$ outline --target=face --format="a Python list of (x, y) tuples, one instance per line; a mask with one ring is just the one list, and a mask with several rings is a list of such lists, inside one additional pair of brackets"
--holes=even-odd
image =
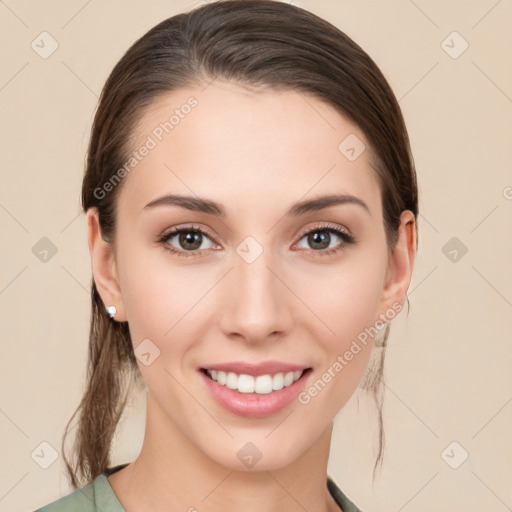
[[(380, 315), (403, 303), (409, 275), (391, 280), (394, 261), (386, 245), (380, 191), (366, 138), (358, 128), (321, 100), (294, 92), (254, 91), (232, 83), (215, 81), (207, 87), (179, 90), (159, 99), (145, 113), (135, 131), (131, 151), (138, 151), (137, 162), (124, 178), (117, 205), (117, 228), (114, 244), (114, 276), (120, 290), (99, 286), (104, 303), (117, 305), (116, 320), (127, 320), (141, 371), (148, 388), (148, 419), (157, 431), (178, 433), (200, 452), (224, 466), (241, 469), (240, 449), (255, 450), (248, 441), (263, 454), (257, 469), (272, 469), (284, 466), (306, 451), (331, 425), (332, 419), (354, 392), (368, 364), (372, 346), (371, 331)], [(355, 161), (338, 148), (348, 135), (357, 137), (367, 147)], [(327, 196), (345, 196), (345, 200), (310, 202)]]

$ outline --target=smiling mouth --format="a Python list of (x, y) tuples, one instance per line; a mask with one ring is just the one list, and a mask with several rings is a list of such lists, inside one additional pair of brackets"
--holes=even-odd
[(220, 385), (239, 392), (247, 394), (270, 394), (290, 386), (311, 372), (313, 368), (307, 368), (303, 370), (284, 372), (280, 372), (272, 374), (264, 374), (256, 376), (231, 372), (201, 368), (201, 370), (206, 376)]

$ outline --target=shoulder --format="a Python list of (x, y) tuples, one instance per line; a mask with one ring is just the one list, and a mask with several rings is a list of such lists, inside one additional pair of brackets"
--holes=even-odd
[(93, 482), (81, 488), (77, 489), (69, 494), (43, 507), (36, 510), (35, 512), (96, 512), (94, 489)]
[(122, 466), (119, 466), (113, 469), (109, 469), (95, 478), (94, 481), (47, 505), (33, 512), (125, 512), (112, 489), (108, 481), (107, 476)]
[(348, 498), (341, 490), (334, 481), (331, 476), (328, 475), (327, 480), (327, 486), (330, 493), (336, 502), (341, 508), (343, 512), (363, 512), (352, 502)]

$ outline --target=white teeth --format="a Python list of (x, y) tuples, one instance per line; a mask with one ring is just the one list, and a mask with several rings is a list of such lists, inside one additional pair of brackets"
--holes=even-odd
[[(253, 393), (255, 389), (255, 379), (251, 376), (243, 374), (238, 377), (238, 379), (237, 384), (238, 382), (237, 388), (240, 392), (245, 393)], [(233, 373), (230, 375), (234, 375), (236, 378), (236, 374)]]
[(285, 374), (284, 379), (284, 386), (286, 387), (293, 383), (294, 377), (294, 372), (289, 372)]
[(237, 389), (238, 387), (238, 378), (236, 374), (231, 372), (227, 374), (225, 386), (231, 389)]
[(274, 374), (272, 384), (273, 390), (279, 390), (283, 388), (284, 386), (284, 375), (283, 373), (279, 373), (275, 375)]
[(232, 372), (228, 372), (212, 370), (207, 370), (208, 375), (216, 382), (233, 390), (237, 390), (241, 393), (248, 393), (267, 394), (289, 386), (300, 378), (304, 372), (300, 370), (283, 373), (279, 373), (272, 375), (268, 374), (255, 377), (245, 374), (237, 374)]
[[(256, 393), (263, 394), (267, 394), (273, 392), (272, 377), (269, 375), (265, 375), (261, 376), (257, 376), (256, 379), (252, 379), (255, 383), (254, 390)], [(239, 378), (242, 379), (242, 374)]]

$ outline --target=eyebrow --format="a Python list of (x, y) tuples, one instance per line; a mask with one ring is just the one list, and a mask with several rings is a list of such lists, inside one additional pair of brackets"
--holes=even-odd
[[(216, 216), (225, 219), (226, 213), (223, 206), (211, 200), (192, 196), (188, 196), (173, 194), (169, 194), (151, 201), (144, 208), (144, 210), (160, 206), (176, 206), (193, 211), (197, 211)], [(369, 208), (365, 202), (359, 198), (349, 194), (343, 194), (341, 195), (327, 195), (303, 201), (298, 202), (292, 205), (285, 215), (287, 217), (299, 216), (310, 212), (317, 211), (336, 205), (351, 204), (357, 205), (361, 207), (371, 216)]]

